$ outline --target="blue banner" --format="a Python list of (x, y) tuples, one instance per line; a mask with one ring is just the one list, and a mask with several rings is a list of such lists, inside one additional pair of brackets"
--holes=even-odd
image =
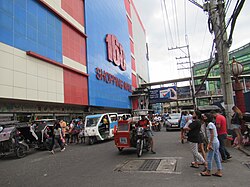
[(166, 102), (172, 100), (176, 100), (177, 98), (176, 86), (171, 86), (173, 87), (166, 87), (154, 89), (149, 90), (149, 103), (159, 103)]

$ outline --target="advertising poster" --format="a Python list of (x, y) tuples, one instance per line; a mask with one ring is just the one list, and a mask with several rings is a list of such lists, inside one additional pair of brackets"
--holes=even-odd
[(155, 103), (159, 103), (166, 102), (171, 100), (175, 100), (177, 99), (177, 95), (176, 86), (171, 86), (173, 87), (166, 87), (154, 89), (149, 90), (149, 101), (151, 104)]

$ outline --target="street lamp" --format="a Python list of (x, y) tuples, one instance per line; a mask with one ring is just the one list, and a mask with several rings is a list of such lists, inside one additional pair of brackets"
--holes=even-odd
[(233, 57), (232, 68), (232, 72), (235, 80), (233, 86), (233, 90), (235, 91), (236, 105), (241, 111), (243, 113), (247, 112), (246, 111), (245, 101), (243, 91), (244, 89), (242, 84), (239, 80), (239, 75), (241, 75), (244, 69), (243, 65), (235, 60), (235, 57)]

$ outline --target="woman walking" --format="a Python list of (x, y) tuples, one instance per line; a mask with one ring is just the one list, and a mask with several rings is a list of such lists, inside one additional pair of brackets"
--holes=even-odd
[(234, 148), (240, 148), (242, 144), (242, 140), (241, 127), (241, 122), (243, 118), (242, 112), (240, 110), (237, 106), (233, 106), (232, 109), (234, 112), (233, 116), (232, 117), (232, 121), (231, 121), (234, 131), (236, 134), (238, 142), (238, 145)]
[(58, 121), (56, 121), (54, 125), (54, 128), (52, 138), (52, 143), (50, 149), (50, 151), (53, 155), (54, 153), (55, 140), (58, 143), (61, 149), (61, 151), (64, 151), (65, 149), (64, 145), (62, 141), (63, 137), (62, 132), (60, 125)]
[(218, 136), (215, 124), (212, 122), (213, 118), (214, 117), (210, 114), (205, 114), (206, 118), (205, 117), (206, 129), (209, 142), (207, 146), (208, 153), (207, 154), (207, 170), (202, 172), (201, 171), (201, 176), (211, 176), (211, 173), (213, 160), (214, 158), (217, 168), (217, 172), (214, 173), (213, 176), (222, 177), (222, 167), (220, 157), (219, 146), (220, 146), (218, 138)]
[(191, 162), (191, 166), (189, 167), (198, 168), (199, 168), (199, 165), (202, 164), (206, 167), (206, 162), (204, 158), (202, 156), (198, 151), (198, 144), (199, 144), (201, 140), (200, 135), (201, 121), (200, 123), (201, 116), (201, 112), (199, 111), (195, 111), (193, 114), (193, 120), (191, 124), (187, 127), (184, 129), (189, 131), (188, 134), (188, 139), (192, 153), (194, 158), (194, 162)]

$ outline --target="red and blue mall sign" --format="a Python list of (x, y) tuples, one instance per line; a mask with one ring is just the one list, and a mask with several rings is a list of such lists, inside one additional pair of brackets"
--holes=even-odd
[(106, 37), (107, 51), (107, 57), (110, 62), (114, 62), (112, 63), (116, 66), (119, 66), (122, 71), (125, 71), (126, 69), (126, 64), (124, 51), (122, 46), (118, 41), (116, 36), (111, 34), (107, 34)]
[(131, 102), (129, 96), (131, 95), (132, 87), (131, 85), (132, 81), (132, 72), (130, 60), (131, 58), (131, 54), (129, 32), (127, 21), (126, 10), (124, 1), (110, 0), (93, 0), (89, 1), (85, 1), (86, 27), (86, 34), (88, 35), (87, 42), (87, 66), (89, 77), (88, 76), (89, 105), (94, 106), (117, 108), (122, 108), (131, 109)]
[[(116, 36), (111, 34), (107, 34), (105, 39), (106, 43), (107, 51), (107, 60), (111, 62), (116, 66), (120, 66), (118, 67), (123, 71), (127, 70), (126, 69), (126, 67), (125, 54), (122, 46), (118, 41)], [(112, 84), (122, 89), (132, 92), (132, 85), (119, 78), (112, 74), (98, 67), (95, 68), (96, 73), (96, 77), (98, 80), (102, 80), (107, 83), (110, 84)]]

